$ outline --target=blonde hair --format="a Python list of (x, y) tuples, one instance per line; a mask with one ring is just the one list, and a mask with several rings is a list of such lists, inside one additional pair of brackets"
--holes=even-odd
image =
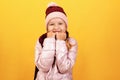
[(69, 42), (69, 38), (67, 39), (66, 40), (66, 44), (68, 51), (70, 50), (72, 46)]

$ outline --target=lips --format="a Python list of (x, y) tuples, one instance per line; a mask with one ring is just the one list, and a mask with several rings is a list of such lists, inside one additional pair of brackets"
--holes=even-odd
[(60, 31), (53, 31), (54, 33), (58, 32), (62, 32)]

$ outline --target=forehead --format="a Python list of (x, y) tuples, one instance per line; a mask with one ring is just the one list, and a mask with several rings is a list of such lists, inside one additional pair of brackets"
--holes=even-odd
[(64, 20), (58, 17), (52, 19), (48, 22), (64, 22)]

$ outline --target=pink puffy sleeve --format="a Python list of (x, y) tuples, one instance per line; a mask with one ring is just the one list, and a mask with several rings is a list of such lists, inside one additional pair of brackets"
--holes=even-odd
[(43, 44), (43, 49), (40, 43), (39, 42), (38, 40), (35, 47), (35, 63), (38, 69), (44, 71), (44, 72), (48, 72), (49, 70), (52, 66), (54, 58), (55, 52), (55, 39), (53, 38), (45, 38)]
[(71, 70), (75, 62), (76, 58), (77, 48), (77, 44), (76, 40), (72, 39), (74, 38), (69, 38), (69, 41), (72, 46), (69, 50), (69, 52), (67, 49), (66, 42), (62, 40), (57, 40), (56, 43), (56, 62), (58, 69), (60, 73), (65, 73)]

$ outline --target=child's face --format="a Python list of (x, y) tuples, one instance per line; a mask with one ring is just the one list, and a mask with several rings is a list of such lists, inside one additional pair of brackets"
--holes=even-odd
[(47, 28), (48, 32), (51, 31), (55, 33), (60, 32), (66, 32), (67, 28), (65, 22), (60, 18), (54, 18), (50, 20), (47, 27), (48, 29)]

